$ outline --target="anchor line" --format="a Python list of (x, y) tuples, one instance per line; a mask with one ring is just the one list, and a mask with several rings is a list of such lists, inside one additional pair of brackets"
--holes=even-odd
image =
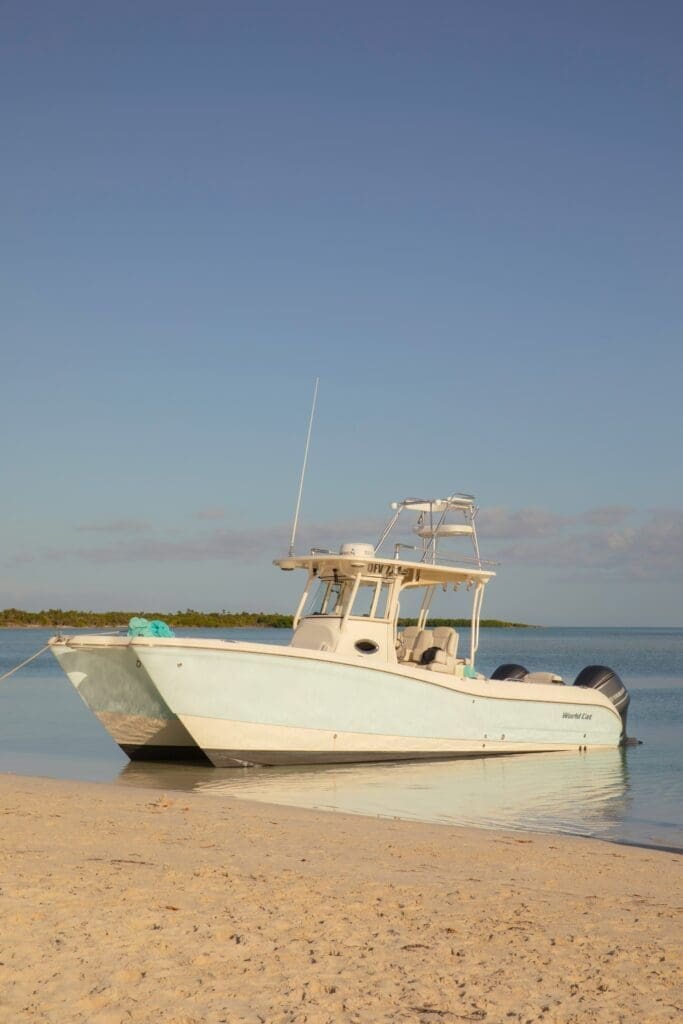
[(1, 682), (7, 679), (22, 668), (37, 658), (46, 651), (48, 650), (50, 645), (48, 644), (43, 647), (31, 656), (7, 672), (0, 676), (0, 682)]

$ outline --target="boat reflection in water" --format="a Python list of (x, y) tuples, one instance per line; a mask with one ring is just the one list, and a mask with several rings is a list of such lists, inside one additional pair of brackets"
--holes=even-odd
[(429, 763), (391, 763), (333, 766), (224, 769), (158, 764), (130, 763), (122, 770), (118, 782), (128, 785), (196, 792), (306, 808), (446, 824), (501, 829), (558, 832), (624, 840), (623, 827), (629, 798), (626, 753), (622, 748), (584, 752), (564, 752)]

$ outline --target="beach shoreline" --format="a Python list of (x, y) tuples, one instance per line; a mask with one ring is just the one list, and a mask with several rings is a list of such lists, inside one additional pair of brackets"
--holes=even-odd
[(299, 809), (195, 793), (168, 793), (107, 783), (73, 782), (4, 774), (0, 776), (1, 838), (0, 1021), (106, 1024), (163, 1021), (167, 1024), (376, 1022), (381, 1021), (592, 1022), (675, 1021), (681, 1014), (680, 855), (565, 836), (495, 832)]

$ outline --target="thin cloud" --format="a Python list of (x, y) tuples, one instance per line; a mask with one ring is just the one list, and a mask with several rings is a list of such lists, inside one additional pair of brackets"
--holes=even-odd
[[(544, 573), (559, 570), (570, 579), (590, 573), (604, 581), (623, 582), (656, 581), (683, 581), (683, 509), (653, 509), (641, 516), (615, 505), (567, 517), (542, 509), (511, 510), (502, 508), (482, 511), (482, 555), (504, 564), (543, 569)], [(94, 564), (222, 561), (227, 563), (254, 564), (286, 555), (289, 545), (291, 528), (287, 523), (245, 529), (215, 528), (194, 536), (178, 535), (121, 537), (97, 546), (56, 547), (18, 552), (5, 564), (17, 568), (28, 563), (78, 561)], [(383, 525), (379, 519), (357, 519), (323, 523), (301, 523), (295, 550), (306, 553), (312, 546), (338, 550), (339, 544), (350, 540), (375, 542)], [(144, 525), (134, 520), (121, 520), (107, 525), (110, 533), (139, 533)], [(105, 524), (97, 524), (95, 532), (105, 533)], [(448, 557), (455, 557), (456, 550), (443, 552)]]
[[(270, 527), (247, 529), (221, 528), (199, 536), (133, 539), (91, 547), (52, 547), (34, 552), (29, 556), (17, 555), (11, 560), (11, 565), (18, 566), (25, 560), (59, 562), (71, 560), (95, 564), (224, 561), (245, 564), (286, 556), (289, 547), (291, 526), (281, 524)], [(373, 542), (377, 537), (381, 524), (373, 520), (349, 520), (326, 524), (301, 524), (296, 547), (298, 552), (307, 552), (312, 547), (336, 548), (345, 540), (366, 540)]]
[(482, 537), (503, 538), (543, 537), (559, 533), (566, 525), (572, 522), (570, 518), (539, 508), (526, 508), (519, 510), (511, 510), (501, 507), (482, 508), (477, 519), (478, 531)]
[(224, 519), (226, 515), (226, 509), (219, 507), (209, 507), (200, 510), (195, 513), (194, 517), (200, 520), (211, 521)]
[(610, 527), (615, 526), (623, 522), (633, 511), (629, 506), (617, 505), (611, 505), (593, 508), (587, 511), (581, 517), (586, 524), (599, 527), (601, 526)]
[(76, 526), (77, 530), (83, 532), (124, 533), (140, 533), (145, 532), (151, 529), (151, 524), (147, 521), (135, 519), (121, 519), (99, 523), (92, 523), (80, 524)]
[(561, 568), (582, 574), (586, 571), (593, 572), (602, 579), (617, 582), (683, 581), (683, 510), (653, 510), (646, 517), (618, 529), (582, 528), (577, 526), (553, 538), (534, 539), (530, 538), (497, 547), (495, 557), (504, 563), (531, 566)]
[(5, 560), (4, 563), (5, 567), (12, 569), (19, 569), (36, 561), (37, 559), (36, 551), (26, 551), (14, 554)]
[(65, 557), (97, 564), (112, 563), (194, 562), (224, 560), (245, 563), (251, 562), (270, 550), (283, 551), (285, 532), (281, 529), (269, 530), (217, 530), (203, 537), (173, 540), (155, 539), (130, 541), (96, 547), (76, 548), (67, 551), (53, 548), (46, 550), (45, 557), (52, 561), (63, 561)]

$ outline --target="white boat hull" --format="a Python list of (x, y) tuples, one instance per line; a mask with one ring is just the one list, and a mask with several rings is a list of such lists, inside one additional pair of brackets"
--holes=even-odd
[(52, 641), (51, 650), (83, 701), (116, 743), (131, 760), (158, 760), (208, 763), (206, 758), (175, 714), (167, 706), (152, 683), (127, 638), (93, 636), (73, 638), (69, 642)]
[(500, 681), (459, 679), (412, 666), (370, 667), (364, 658), (345, 661), (324, 652), (267, 645), (228, 642), (137, 639), (131, 644), (158, 696), (213, 765), (336, 763), (410, 759), (434, 760), (460, 757), (619, 746), (622, 730), (621, 718), (609, 700), (598, 692), (573, 687)]

